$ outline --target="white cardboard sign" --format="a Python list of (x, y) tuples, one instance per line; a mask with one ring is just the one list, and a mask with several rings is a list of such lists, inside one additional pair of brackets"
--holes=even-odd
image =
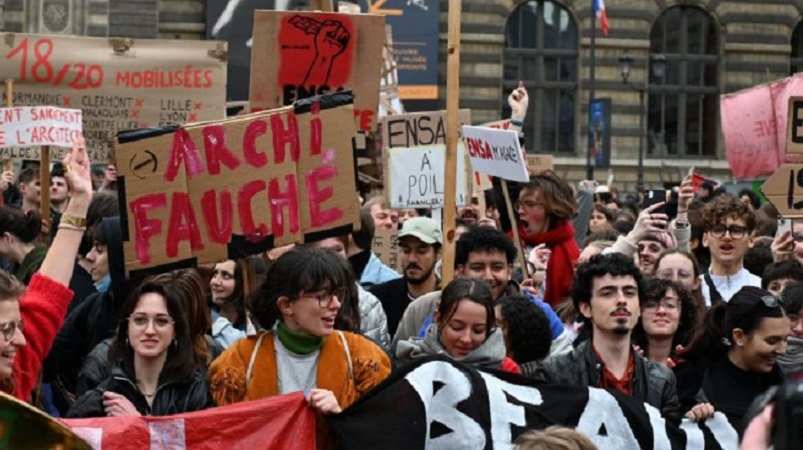
[(78, 109), (71, 109), (48, 106), (23, 106), (19, 107), (0, 108), (0, 147), (33, 147), (44, 146), (71, 147), (73, 143), (82, 133), (82, 111)]
[[(445, 145), (441, 144), (433, 144), (410, 147), (398, 147), (386, 149), (388, 156), (388, 162), (386, 170), (389, 170), (389, 197), (392, 208), (442, 208), (444, 204)], [(450, 170), (456, 170), (457, 178), (456, 206), (465, 206), (469, 198), (464, 142), (459, 142), (457, 150), (457, 167)]]
[(523, 156), (519, 142), (518, 133), (514, 131), (471, 126), (463, 126), (463, 137), (473, 169), (477, 172), (517, 182), (527, 182), (529, 178), (526, 161)]

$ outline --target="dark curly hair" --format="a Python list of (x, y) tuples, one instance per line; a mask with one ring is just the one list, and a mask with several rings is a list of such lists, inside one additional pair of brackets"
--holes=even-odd
[(766, 290), (771, 282), (782, 279), (791, 279), (797, 282), (803, 281), (803, 267), (797, 260), (785, 260), (766, 265), (762, 277), (762, 289)]
[(728, 195), (724, 195), (717, 197), (706, 206), (703, 211), (703, 217), (704, 229), (707, 231), (717, 224), (724, 223), (730, 217), (744, 220), (748, 233), (752, 232), (755, 228), (756, 224), (756, 217), (754, 212), (745, 204), (738, 199)]
[[(635, 264), (632, 258), (619, 253), (601, 254), (592, 256), (589, 261), (578, 266), (573, 283), (571, 294), (574, 305), (576, 311), (581, 311), (580, 303), (590, 303), (593, 294), (594, 280), (608, 274), (614, 276), (632, 276), (636, 282), (640, 304), (644, 302), (644, 279), (642, 273)], [(579, 313), (578, 318), (584, 323), (589, 320)]]
[[(680, 301), (681, 310), (678, 327), (672, 341), (672, 353), (678, 345), (686, 346), (690, 341), (698, 323), (698, 309), (694, 299), (691, 293), (679, 284), (671, 280), (652, 278), (645, 281), (645, 297), (642, 303), (650, 301), (659, 302), (669, 290), (674, 291)], [(640, 346), (644, 351), (647, 357), (649, 351), (648, 338), (642, 324), (642, 320), (640, 319), (633, 331), (632, 338), (633, 343)]]
[(545, 358), (549, 353), (552, 340), (549, 321), (543, 311), (528, 297), (521, 295), (513, 295), (500, 298), (495, 304), (501, 305), (501, 317), (499, 317), (507, 331), (506, 342), (508, 353), (516, 363), (520, 365), (532, 361), (539, 361)]
[(456, 244), (455, 257), (455, 268), (467, 264), (470, 253), (480, 251), (486, 252), (497, 251), (505, 253), (508, 264), (512, 264), (517, 256), (517, 250), (512, 240), (502, 231), (491, 227), (474, 225), (461, 235)]

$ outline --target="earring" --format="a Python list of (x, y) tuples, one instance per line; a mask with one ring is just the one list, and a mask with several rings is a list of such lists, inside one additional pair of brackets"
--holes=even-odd
[(173, 344), (174, 348), (177, 348), (177, 341), (178, 340), (174, 339)]
[(127, 338), (126, 337), (125, 342), (126, 346), (130, 346), (129, 339)]

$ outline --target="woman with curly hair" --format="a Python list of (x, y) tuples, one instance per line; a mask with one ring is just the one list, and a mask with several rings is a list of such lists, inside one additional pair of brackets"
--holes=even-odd
[(697, 308), (690, 292), (674, 281), (654, 278), (646, 280), (645, 287), (646, 299), (643, 303), (641, 319), (634, 330), (632, 339), (644, 352), (644, 356), (651, 360), (672, 367), (676, 364), (674, 360), (677, 351), (688, 344), (694, 332), (697, 322)]
[(534, 377), (538, 368), (538, 363), (548, 355), (552, 341), (549, 322), (544, 313), (532, 300), (522, 295), (511, 295), (498, 299), (495, 306), (497, 327), (502, 330), (507, 356), (513, 360), (520, 368), (523, 375)]

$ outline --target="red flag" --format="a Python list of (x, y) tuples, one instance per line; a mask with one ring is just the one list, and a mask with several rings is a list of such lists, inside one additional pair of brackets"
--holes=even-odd
[(301, 392), (185, 414), (163, 417), (136, 417), (77, 419), (63, 420), (76, 434), (85, 440), (96, 450), (198, 449), (210, 449), (257, 448), (314, 450), (316, 446), (315, 414), (306, 404)]

